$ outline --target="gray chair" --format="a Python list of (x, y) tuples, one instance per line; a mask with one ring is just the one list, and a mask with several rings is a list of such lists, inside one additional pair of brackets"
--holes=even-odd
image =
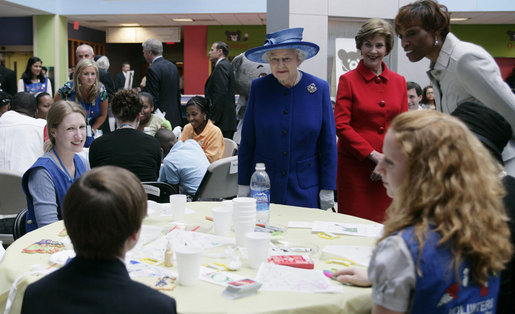
[(147, 199), (154, 201), (158, 203), (168, 203), (170, 195), (179, 193), (174, 186), (164, 182), (160, 182), (154, 181), (156, 182), (142, 182), (143, 187), (147, 195)]
[(8, 170), (0, 170), (0, 219), (4, 229), (0, 235), (0, 240), (2, 240), (4, 244), (10, 244), (14, 241), (12, 233), (12, 230), (17, 214), (27, 207), (26, 197), (23, 191), (21, 182), (23, 174), (16, 171)]
[(215, 200), (230, 199), (237, 196), (238, 188), (237, 178), (238, 158), (236, 155), (231, 157), (225, 158), (215, 161), (209, 166), (203, 179), (200, 184), (194, 197), (193, 196), (193, 201), (200, 201)]
[(237, 144), (232, 139), (224, 138), (223, 137), (224, 143), (224, 149), (223, 153), (222, 158), (226, 158), (228, 157), (235, 156), (237, 152)]

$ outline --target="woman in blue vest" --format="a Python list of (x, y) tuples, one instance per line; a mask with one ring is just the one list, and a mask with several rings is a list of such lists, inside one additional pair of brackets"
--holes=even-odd
[(90, 59), (82, 59), (77, 65), (73, 77), (73, 81), (68, 81), (64, 86), (59, 89), (54, 98), (54, 102), (62, 99), (74, 101), (81, 104), (86, 111), (87, 133), (86, 141), (84, 146), (89, 147), (97, 130), (104, 122), (107, 117), (108, 103), (107, 92), (104, 86), (99, 80), (99, 71), (95, 62)]
[(349, 268), (335, 272), (336, 279), (342, 282), (360, 285), (372, 285), (373, 313), (495, 313), (500, 281), (500, 272), (510, 259), (512, 251), (506, 213), (502, 201), (504, 190), (499, 176), (501, 169), (488, 152), (463, 123), (448, 115), (434, 111), (414, 111), (399, 115), (393, 122), (386, 134), (383, 146), (384, 158), (375, 169), (382, 176), (383, 184), (393, 201), (387, 212), (388, 218), (384, 225), (384, 232), (372, 256), (367, 272), (361, 268)]
[(43, 75), (42, 70), (42, 60), (39, 58), (34, 56), (29, 58), (26, 69), (21, 78), (18, 82), (17, 92), (28, 92), (34, 94), (41, 92), (45, 92), (51, 94), (52, 88), (51, 83), (49, 79)]
[(76, 154), (82, 151), (86, 136), (86, 114), (82, 106), (74, 102), (61, 100), (53, 104), (47, 115), (48, 136), (50, 140), (47, 152), (35, 162), (33, 166), (26, 171), (22, 180), (22, 186), (27, 198), (28, 212), (26, 218), (26, 228), (27, 232), (62, 219), (61, 204), (67, 190), (76, 179), (89, 169), (89, 163), (83, 160)]

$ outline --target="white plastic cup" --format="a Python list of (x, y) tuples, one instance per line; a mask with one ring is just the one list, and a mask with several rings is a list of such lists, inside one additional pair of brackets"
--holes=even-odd
[(241, 207), (253, 207), (255, 211), (256, 203), (256, 199), (248, 197), (237, 197), (239, 198), (234, 198), (232, 201), (233, 206), (235, 209)]
[(250, 232), (245, 234), (246, 245), (248, 252), (248, 263), (251, 268), (256, 269), (260, 267), (261, 263), (266, 261), (268, 257), (271, 236), (269, 233), (261, 232)]
[(255, 220), (249, 220), (247, 221), (235, 221), (234, 226), (235, 238), (237, 246), (244, 247), (246, 246), (246, 242), (245, 235), (246, 233), (253, 232), (255, 228)]
[(186, 195), (182, 194), (172, 194), (174, 195), (170, 195), (170, 201), (172, 213), (172, 217), (173, 221), (182, 222), (184, 222), (185, 217), (185, 213), (186, 201), (187, 200)]
[(179, 284), (185, 286), (191, 286), (196, 285), (199, 281), (200, 268), (201, 262), (202, 250), (200, 247), (190, 246), (185, 246), (183, 247), (175, 248), (176, 260), (177, 261), (178, 279)]
[(227, 207), (233, 208), (233, 205), (232, 200), (223, 200), (222, 202), (222, 206)]
[(232, 219), (232, 208), (224, 207), (217, 207), (212, 209), (212, 215), (216, 234), (222, 236), (229, 236), (231, 227)]

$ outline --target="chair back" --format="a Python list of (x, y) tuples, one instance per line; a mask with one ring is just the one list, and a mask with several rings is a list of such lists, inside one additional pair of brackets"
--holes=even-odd
[(23, 210), (19, 212), (15, 219), (13, 229), (13, 236), (14, 240), (16, 240), (21, 237), (26, 233), (26, 227), (25, 220), (26, 222), (27, 209), (23, 209)]
[(3, 226), (0, 235), (0, 240), (5, 244), (11, 244), (14, 240), (11, 232), (12, 230), (16, 215), (21, 211), (27, 207), (27, 200), (22, 188), (22, 179), (23, 173), (10, 170), (2, 169), (0, 172), (0, 218)]
[(147, 199), (160, 203), (169, 203), (169, 196), (173, 194), (177, 194), (179, 192), (173, 186), (167, 183), (163, 182), (159, 182), (142, 182), (143, 187), (147, 195)]
[(224, 150), (222, 156), (222, 158), (226, 158), (228, 157), (235, 156), (237, 152), (237, 146), (236, 142), (231, 139), (225, 138), (223, 138), (224, 142)]
[(238, 162), (238, 156), (231, 156), (233, 157), (223, 158), (210, 164), (202, 181), (198, 188), (197, 192), (193, 198), (194, 201), (203, 200), (203, 201), (210, 200), (214, 200), (229, 199), (237, 196), (238, 188), (237, 178)]

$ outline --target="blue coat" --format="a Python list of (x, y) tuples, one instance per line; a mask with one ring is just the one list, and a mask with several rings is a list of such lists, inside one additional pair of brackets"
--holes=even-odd
[(327, 82), (302, 71), (302, 79), (293, 88), (286, 88), (271, 74), (253, 81), (250, 92), (242, 130), (242, 138), (239, 149), (238, 168), (238, 184), (248, 186), (256, 163), (264, 162), (271, 181), (271, 203), (317, 208), (319, 207), (319, 191), (323, 189), (334, 190), (336, 183), (336, 144), (335, 125), (328, 84)]

